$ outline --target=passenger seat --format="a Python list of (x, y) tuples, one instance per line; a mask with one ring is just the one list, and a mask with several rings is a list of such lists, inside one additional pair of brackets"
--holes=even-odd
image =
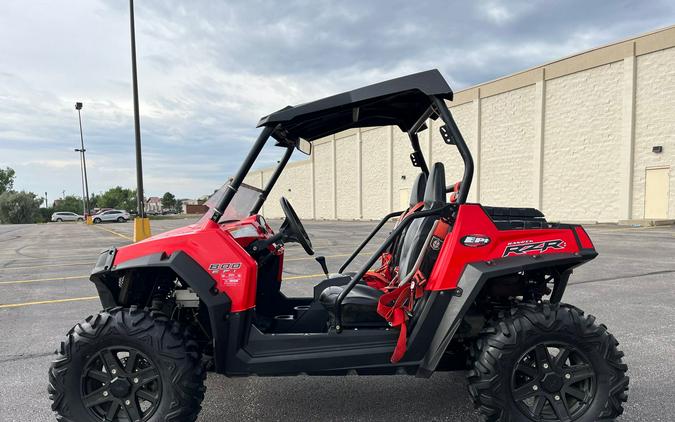
[[(342, 312), (342, 324), (346, 327), (373, 326), (387, 326), (386, 322), (377, 312), (377, 306), (379, 299), (383, 292), (375, 288), (361, 284), (357, 284), (344, 299), (341, 306)], [(400, 265), (400, 276), (402, 280), (414, 269), (415, 263), (435, 222), (441, 216), (434, 215), (413, 220), (407, 229), (402, 242)], [(435, 163), (430, 173), (428, 182), (425, 190), (423, 210), (428, 210), (446, 204), (445, 179), (444, 167), (442, 163)], [(330, 286), (320, 294), (319, 301), (327, 310), (330, 316), (330, 324), (334, 326), (335, 318), (335, 308), (337, 299), (344, 289), (344, 286)]]

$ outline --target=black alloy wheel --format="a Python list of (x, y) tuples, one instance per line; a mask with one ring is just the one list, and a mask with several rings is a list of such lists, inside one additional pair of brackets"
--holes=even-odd
[(121, 420), (125, 417), (132, 421), (147, 421), (156, 410), (162, 396), (162, 385), (159, 370), (155, 365), (146, 355), (131, 347), (110, 347), (104, 349), (89, 359), (82, 374), (81, 381), (81, 396), (83, 405), (87, 408), (94, 420), (105, 421)]
[(546, 421), (555, 421), (567, 419), (575, 420), (586, 412), (595, 398), (596, 386), (596, 375), (590, 362), (583, 352), (570, 345), (549, 342), (535, 346), (526, 352), (521, 358), (513, 371), (511, 382), (513, 398), (523, 413), (535, 420)]

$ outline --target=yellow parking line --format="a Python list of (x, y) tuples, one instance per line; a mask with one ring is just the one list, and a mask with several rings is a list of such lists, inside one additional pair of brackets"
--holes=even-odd
[(305, 275), (297, 276), (283, 277), (283, 281), (299, 279), (303, 279), (319, 277), (325, 277), (325, 274), (321, 273), (322, 274), (317, 274)]
[(72, 276), (66, 277), (46, 278), (38, 279), (18, 280), (4, 281), (0, 281), (0, 285), (20, 284), (49, 281), (69, 280), (80, 279), (87, 279), (90, 277), (86, 275), (84, 276)]
[[(29, 261), (40, 260), (45, 261), (57, 259), (74, 258), (90, 258), (86, 255), (78, 254), (73, 254), (71, 255), (61, 255), (37, 257), (22, 256), (18, 258), (3, 258), (3, 259), (14, 262), (23, 261)], [(90, 257), (91, 259), (96, 260), (99, 254), (98, 252), (97, 254)], [(106, 250), (103, 248), (99, 248), (100, 251)]]
[[(311, 260), (315, 259), (314, 257), (310, 256), (307, 257), (295, 258), (284, 259), (284, 262), (296, 261), (307, 260)], [(323, 257), (327, 258), (348, 257), (352, 255), (352, 253), (346, 253), (344, 254), (326, 255)], [(358, 255), (364, 254), (368, 254), (373, 252), (376, 250), (367, 250), (365, 251), (361, 251)]]
[(28, 306), (36, 305), (49, 304), (69, 302), (91, 300), (98, 299), (98, 296), (90, 296), (88, 297), (82, 297), (62, 299), (49, 300), (29, 302), (8, 304), (0, 304), (0, 309), (5, 308), (12, 308)]
[[(62, 303), (78, 301), (94, 300), (100, 298), (97, 296), (88, 296), (86, 297), (81, 297), (61, 299), (47, 300), (30, 302), (18, 303), (4, 304), (0, 304), (0, 309), (7, 308), (12, 308), (36, 305)], [(323, 274), (310, 274), (312, 275), (293, 276), (284, 278), (284, 280), (305, 279), (309, 278), (322, 277), (325, 275)], [(51, 279), (43, 279), (39, 280), (29, 280), (17, 281), (21, 282), (46, 281)], [(83, 277), (67, 277), (61, 279), (70, 279), (81, 278)], [(57, 278), (52, 280), (58, 280)], [(7, 281), (2, 283), (8, 283)]]
[(117, 236), (125, 239), (131, 241), (133, 241), (133, 238), (129, 237), (130, 236), (125, 235), (113, 230), (103, 227), (99, 225), (92, 226), (105, 231), (106, 231)]
[(91, 261), (87, 261), (71, 263), (63, 264), (50, 264), (30, 266), (4, 267), (0, 268), (0, 271), (24, 269), (46, 268), (51, 267), (63, 267), (74, 266), (93, 265), (95, 258)]
[[(87, 279), (90, 277), (86, 275), (81, 276), (77, 276), (61, 277), (50, 278), (34, 279), (20, 280), (0, 281), (0, 285), (18, 284), (22, 284), (38, 282), (66, 280)], [(326, 276), (322, 274), (316, 274), (296, 276), (284, 277), (283, 280), (290, 280), (312, 278)]]

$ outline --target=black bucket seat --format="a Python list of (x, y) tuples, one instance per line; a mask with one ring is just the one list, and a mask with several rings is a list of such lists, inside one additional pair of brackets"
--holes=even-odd
[[(356, 284), (341, 303), (342, 324), (346, 327), (372, 326), (386, 325), (386, 321), (377, 313), (377, 302), (384, 292), (363, 284)], [(401, 243), (400, 270), (400, 279), (404, 280), (414, 268), (416, 261), (435, 222), (440, 216), (434, 215), (413, 220), (407, 229)], [(425, 188), (423, 210), (427, 210), (444, 205), (446, 200), (444, 167), (442, 163), (435, 163), (432, 168)], [(329, 311), (331, 325), (334, 325), (335, 305), (338, 297), (346, 286), (329, 286), (319, 295), (319, 302)]]

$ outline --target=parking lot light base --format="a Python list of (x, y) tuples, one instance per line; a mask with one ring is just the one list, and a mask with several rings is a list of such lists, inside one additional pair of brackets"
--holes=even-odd
[(143, 240), (151, 236), (150, 222), (148, 217), (144, 217), (146, 218), (140, 217), (136, 217), (134, 220), (134, 224), (133, 241), (136, 242)]
[(87, 215), (85, 221), (87, 225), (93, 225), (93, 217), (91, 215)]

